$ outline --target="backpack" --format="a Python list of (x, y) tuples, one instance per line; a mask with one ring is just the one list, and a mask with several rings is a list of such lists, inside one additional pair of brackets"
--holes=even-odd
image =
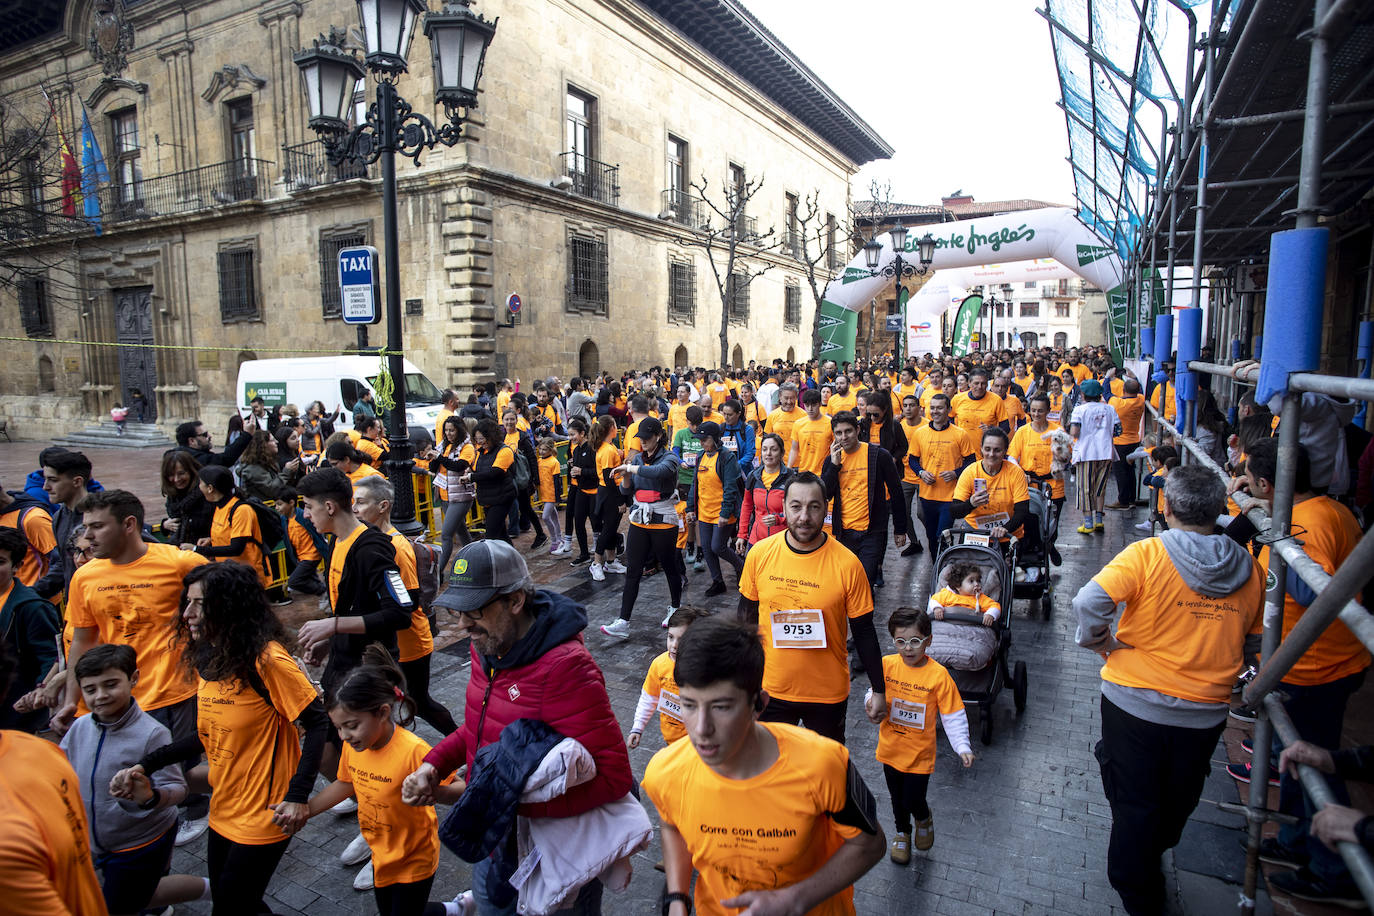
[(230, 512), (230, 524), (232, 525), (233, 516), (242, 505), (247, 505), (255, 514), (263, 538), (257, 542), (263, 553), (263, 565), (270, 576), (270, 567), (267, 555), (289, 543), (282, 518), (275, 510), (267, 506), (261, 501), (252, 497), (240, 497)]
[(528, 460), (518, 448), (513, 450), (515, 456), (513, 466), (513, 477), (517, 490), (522, 493), (528, 491), (531, 481), (531, 472)]
[(439, 591), (442, 572), (439, 568), (440, 552), (436, 546), (425, 541), (422, 535), (409, 539), (415, 559), (417, 580), (419, 584), (419, 599), (421, 608), (428, 614), (433, 607), (433, 602)]
[[(15, 522), (14, 526), (25, 539), (28, 553), (33, 555), (39, 563), (41, 568), (40, 575), (46, 575), (50, 567), (47, 561), (50, 557), (41, 553), (35, 545), (29, 540), (24, 528), (24, 523), (30, 511), (34, 509), (42, 509), (51, 515), (52, 510), (47, 506), (25, 492), (19, 491), (8, 491), (13, 500), (7, 511), (18, 511), (19, 515)], [(58, 544), (57, 550), (62, 551), (62, 545)]]

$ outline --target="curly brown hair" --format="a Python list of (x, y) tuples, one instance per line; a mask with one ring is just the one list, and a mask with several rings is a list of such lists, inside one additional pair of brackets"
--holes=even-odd
[(254, 464), (274, 471), (278, 470), (278, 463), (276, 458), (269, 450), (269, 443), (274, 441), (271, 434), (263, 430), (257, 430), (251, 434), (251, 440), (239, 459), (239, 464)]

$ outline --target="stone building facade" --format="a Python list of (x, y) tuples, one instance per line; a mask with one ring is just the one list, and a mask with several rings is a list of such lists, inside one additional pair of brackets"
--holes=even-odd
[[(236, 367), (250, 357), (343, 352), (356, 344), (355, 331), (341, 322), (333, 256), (341, 244), (382, 244), (378, 165), (331, 166), (306, 122), (306, 101), (292, 55), (331, 25), (356, 27), (356, 5), (344, 0), (42, 0), (24, 23), (0, 22), (0, 90), (6, 122), (46, 128), (33, 194), (10, 181), (1, 206), (39, 211), (2, 221), (11, 256), (33, 268), (17, 286), (0, 288), (0, 336), (11, 338), (0, 372), (8, 414), (26, 437), (52, 436), (100, 415), (139, 386), (164, 424), (199, 415), (216, 427), (233, 407)], [(499, 23), (463, 142), (397, 164), (405, 355), (439, 386), (489, 381), (663, 364), (715, 365), (720, 359), (721, 303), (696, 223), (703, 207), (690, 183), (706, 180), (707, 196), (724, 203), (727, 183), (764, 179), (746, 214), (759, 230), (793, 231), (794, 200), (817, 193), (824, 213), (846, 213), (850, 178), (863, 162), (891, 154), (885, 142), (740, 6), (720, 0), (483, 0), (477, 11)], [(752, 268), (771, 267), (740, 294), (727, 335), (732, 359), (809, 355), (813, 307), (802, 262), (783, 245), (760, 252), (746, 246)], [(99, 187), (99, 222), (62, 214), (60, 133), (79, 159), (83, 110), (102, 149), (111, 180)], [(398, 90), (420, 112), (436, 119), (428, 42), (418, 28)], [(515, 293), (523, 302), (518, 325), (506, 328), (506, 302)], [(370, 328), (373, 346), (385, 341), (385, 326)]]

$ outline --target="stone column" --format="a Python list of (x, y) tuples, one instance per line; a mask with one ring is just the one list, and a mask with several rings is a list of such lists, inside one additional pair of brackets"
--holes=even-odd
[(447, 285), (439, 297), (448, 310), (448, 321), (445, 329), (448, 383), (468, 391), (475, 382), (489, 380), (493, 370), (496, 307), (493, 301), (492, 252), (492, 210), (487, 192), (469, 185), (460, 185), (441, 192), (443, 219), (441, 230), (445, 252), (443, 263)]
[(194, 168), (199, 164), (197, 134), (194, 126), (195, 114), (192, 108), (194, 93), (191, 65), (191, 57), (194, 47), (192, 40), (180, 39), (157, 48), (158, 58), (163, 61), (166, 71), (166, 83), (168, 87), (169, 113), (168, 121), (172, 135), (171, 140), (175, 161), (175, 171), (184, 171)]
[(294, 146), (308, 139), (301, 136), (305, 120), (301, 108), (300, 76), (290, 58), (299, 47), (299, 21), (304, 5), (298, 0), (288, 0), (264, 9), (259, 13), (259, 22), (268, 32), (270, 70), (269, 79), (278, 146)]

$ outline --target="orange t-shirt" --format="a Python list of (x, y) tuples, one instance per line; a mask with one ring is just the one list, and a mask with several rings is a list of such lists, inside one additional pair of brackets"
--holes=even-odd
[(94, 559), (75, 571), (68, 590), (67, 618), (75, 628), (95, 628), (97, 643), (125, 644), (134, 648), (140, 677), (131, 694), (146, 711), (171, 706), (196, 694), (195, 682), (181, 668), (182, 653), (172, 639), (179, 612), (183, 578), (190, 569), (208, 562), (203, 556), (168, 545), (148, 543), (145, 555), (129, 564), (117, 565), (106, 559)]
[(840, 516), (846, 531), (867, 531), (870, 525), (869, 502), (871, 483), (868, 470), (868, 443), (860, 443), (853, 452), (842, 453), (838, 472), (839, 484), (836, 498), (839, 502)]
[(300, 759), (300, 736), (294, 724), (302, 712), (316, 697), (315, 688), (281, 644), (270, 642), (257, 659), (256, 668), (271, 699), (271, 705), (251, 686), (235, 680), (199, 681), (197, 727), (209, 765), (209, 779), (212, 789), (208, 825), (227, 840), (248, 845), (266, 845), (287, 839), (273, 822), (268, 805), (282, 802)]
[(673, 677), (674, 661), (665, 650), (652, 661), (643, 684), (643, 692), (657, 699), (660, 727), (665, 743), (670, 744), (686, 736), (678, 686)]
[(1226, 703), (1243, 663), (1243, 644), (1247, 635), (1263, 631), (1264, 574), (1256, 563), (1246, 584), (1233, 595), (1216, 598), (1203, 596), (1187, 586), (1175, 568), (1161, 539), (1152, 538), (1131, 543), (1092, 578), (1114, 602), (1127, 604), (1118, 624), (1116, 638), (1124, 646), (1111, 652), (1100, 673), (1103, 679), (1122, 686), (1148, 689), (1197, 703)]
[(0, 526), (4, 526), (19, 529), (29, 544), (29, 549), (14, 576), (21, 584), (32, 586), (48, 572), (48, 555), (58, 546), (53, 532), (51, 516), (48, 511), (39, 507), (33, 507), (22, 514), (22, 529), (20, 528), (21, 510), (15, 509), (0, 515)]
[(337, 599), (338, 587), (341, 580), (347, 554), (358, 537), (367, 526), (360, 524), (354, 532), (344, 538), (336, 539), (330, 554), (326, 579), (331, 610), (337, 606)]
[(707, 386), (707, 392), (711, 399), (713, 409), (719, 408), (730, 396), (730, 391), (728, 387), (721, 383), (714, 383)]
[(7, 914), (73, 914), (77, 916), (106, 916), (107, 908), (93, 864), (88, 840), (86, 810), (79, 792), (80, 783), (73, 768), (57, 745), (23, 732), (0, 730), (0, 898)]
[[(1172, 423), (1176, 419), (1177, 409), (1176, 392), (1173, 384), (1167, 382), (1156, 386), (1149, 399), (1150, 404), (1164, 416), (1165, 420)], [(1163, 407), (1161, 407), (1160, 400), (1161, 393), (1163, 393), (1165, 400)], [(1275, 416), (1275, 423), (1279, 418)]]
[(262, 550), (263, 536), (255, 513), (249, 505), (236, 497), (231, 497), (226, 503), (215, 510), (211, 528), (211, 545), (217, 547), (228, 546), (234, 538), (244, 537), (252, 539), (238, 556), (213, 558), (218, 562), (239, 562), (255, 570), (265, 587), (270, 584), (271, 579), (265, 567)]
[(848, 411), (852, 412), (856, 410), (858, 389), (851, 387), (845, 396), (837, 392), (832, 394), (826, 405), (827, 411), (832, 417), (842, 411)]
[[(694, 910), (702, 916), (724, 916), (740, 912), (719, 903), (748, 890), (772, 890), (793, 885), (817, 872), (846, 840), (858, 835), (860, 829), (840, 824), (833, 818), (848, 805), (849, 754), (844, 746), (798, 726), (761, 722), (777, 741), (779, 759), (763, 773), (748, 779), (726, 779), (704, 763), (690, 741), (678, 741), (656, 753), (646, 769), (642, 784), (664, 823), (673, 826), (681, 833), (699, 875), (694, 892)], [(807, 916), (854, 916), (853, 889), (850, 885), (809, 911)]]
[(793, 438), (793, 431), (796, 424), (807, 417), (805, 410), (800, 408), (795, 408), (789, 413), (780, 408), (776, 408), (768, 417), (765, 423), (765, 433), (775, 433), (782, 438), (784, 447), (783, 449), (784, 461), (789, 454)]
[(873, 613), (873, 600), (867, 577), (858, 558), (835, 538), (827, 535), (822, 545), (806, 553), (795, 550), (787, 541), (787, 532), (780, 532), (752, 545), (739, 580), (739, 594), (759, 604), (759, 619), (766, 659), (763, 686), (770, 695), (795, 702), (838, 703), (848, 699), (850, 679), (846, 647), (848, 620)]
[(372, 853), (375, 885), (379, 887), (425, 880), (435, 875), (439, 860), (438, 818), (434, 806), (412, 806), (401, 801), (401, 787), (405, 778), (417, 769), (431, 749), (428, 743), (403, 727), (397, 726), (390, 740), (382, 748), (354, 751), (346, 742), (342, 747), (338, 771), (338, 781), (352, 783), (357, 798), (359, 827)]
[(973, 436), (981, 437), (981, 426), (996, 426), (1002, 418), (1004, 408), (1003, 401), (998, 395), (989, 391), (982, 398), (974, 399), (966, 392), (956, 393), (951, 402), (951, 414), (955, 423)]
[(1008, 422), (1010, 430), (1014, 432), (1026, 421), (1026, 413), (1020, 399), (1010, 393), (1003, 401), (998, 421), (1003, 420)]
[(686, 418), (686, 411), (688, 407), (693, 406), (689, 403), (685, 404), (674, 402), (669, 407), (667, 424), (671, 433), (670, 438), (675, 435), (679, 430), (688, 428), (689, 425)]
[(943, 430), (937, 430), (929, 423), (924, 423), (908, 435), (908, 455), (917, 456), (923, 469), (935, 476), (934, 483), (921, 483), (921, 497), (927, 500), (945, 502), (952, 500), (957, 481), (947, 481), (940, 477), (940, 473), (958, 470), (966, 458), (976, 455), (976, 449), (970, 436), (966, 431), (951, 422)]
[(1014, 510), (1015, 503), (1030, 500), (1025, 472), (1014, 463), (1004, 461), (1000, 470), (994, 475), (988, 475), (981, 460), (976, 461), (962, 472), (955, 486), (953, 497), (954, 501), (969, 501), (973, 494), (976, 480), (985, 480), (989, 494), (989, 503), (975, 509), (966, 516), (970, 524), (980, 528), (992, 527), (1002, 524), (1009, 519)]
[(723, 499), (723, 483), (716, 469), (720, 458), (720, 451), (713, 452), (709, 454), (703, 451), (698, 457), (696, 476), (696, 515), (700, 522), (714, 524), (718, 522)]
[(288, 520), (288, 536), (298, 559), (302, 561), (318, 561), (322, 559), (313, 539), (300, 522), (293, 517)]
[(928, 656), (921, 666), (909, 666), (897, 653), (883, 656), (883, 670), (889, 714), (880, 725), (876, 759), (904, 773), (932, 774), (936, 757), (936, 722), (939, 715), (965, 711), (965, 707), (958, 689), (946, 668)]
[(1120, 420), (1122, 429), (1122, 434), (1113, 438), (1114, 445), (1132, 445), (1140, 442), (1140, 422), (1145, 410), (1145, 399), (1143, 395), (1138, 395), (1133, 398), (1112, 397), (1108, 403), (1115, 409)]
[(999, 602), (984, 594), (965, 595), (946, 586), (930, 597), (929, 602), (932, 607), (939, 607), (947, 609), (959, 609), (960, 614), (965, 609), (978, 615), (991, 614), (996, 618), (1000, 617), (1001, 609)]
[(554, 503), (556, 499), (555, 481), (561, 473), (562, 467), (558, 459), (554, 454), (538, 460), (538, 498), (541, 503)]
[[(613, 468), (618, 467), (623, 461), (622, 452), (615, 446), (607, 442), (598, 447), (595, 457), (596, 465), (596, 478), (598, 486), (605, 486), (606, 472)], [(612, 480), (619, 481), (619, 475), (612, 475)]]
[(1055, 371), (1055, 375), (1061, 377), (1065, 370), (1071, 371), (1079, 384), (1093, 376), (1092, 370), (1087, 365), (1080, 362), (1077, 366), (1072, 366), (1065, 362), (1058, 367)]
[[(1346, 507), (1327, 497), (1316, 497), (1294, 503), (1292, 511), (1291, 532), (1303, 542), (1304, 550), (1329, 574), (1334, 574), (1362, 536), (1358, 524)], [(1283, 678), (1285, 682), (1307, 686), (1328, 683), (1364, 670), (1371, 664), (1371, 654), (1342, 621), (1335, 619)], [(1285, 639), (1307, 610), (1285, 591), (1282, 633)], [(1258, 555), (1261, 568), (1268, 569), (1268, 548), (1264, 547)]]
[[(913, 425), (904, 418), (898, 422), (899, 427), (906, 439), (908, 446), (908, 453), (910, 453), (911, 444), (914, 440), (916, 431), (924, 425), (924, 421), (919, 421)], [(920, 476), (911, 468), (909, 461), (904, 457), (901, 462), (902, 479), (906, 483), (921, 485)]]
[(624, 441), (624, 449), (628, 459), (630, 449), (640, 453), (643, 450), (642, 443), (638, 435), (638, 430), (642, 420), (635, 420), (629, 424), (626, 430)]
[[(790, 436), (797, 449), (796, 469), (808, 471), (820, 475), (833, 439), (833, 433), (830, 420), (822, 414), (815, 421), (806, 416), (794, 422), (790, 429)], [(790, 444), (784, 458), (790, 457)]]
[[(1008, 457), (1016, 462), (1025, 472), (1045, 477), (1051, 474), (1053, 459), (1052, 448), (1048, 439), (1042, 434), (1035, 432), (1029, 423), (1016, 430), (1008, 450)], [(1051, 494), (1054, 499), (1065, 498), (1065, 484), (1062, 479), (1051, 478)], [(1058, 423), (1049, 423), (1046, 433), (1060, 428)]]
[[(407, 662), (422, 658), (432, 653), (434, 648), (432, 631), (425, 610), (417, 601), (412, 611), (410, 627), (396, 632), (399, 657), (398, 661)], [(407, 590), (418, 592), (419, 584), (414, 548), (406, 537), (393, 527), (386, 532), (392, 540), (397, 566), (404, 586)]]
[(360, 479), (369, 476), (383, 476), (380, 471), (368, 464), (360, 464), (352, 471), (345, 474), (354, 485)]

